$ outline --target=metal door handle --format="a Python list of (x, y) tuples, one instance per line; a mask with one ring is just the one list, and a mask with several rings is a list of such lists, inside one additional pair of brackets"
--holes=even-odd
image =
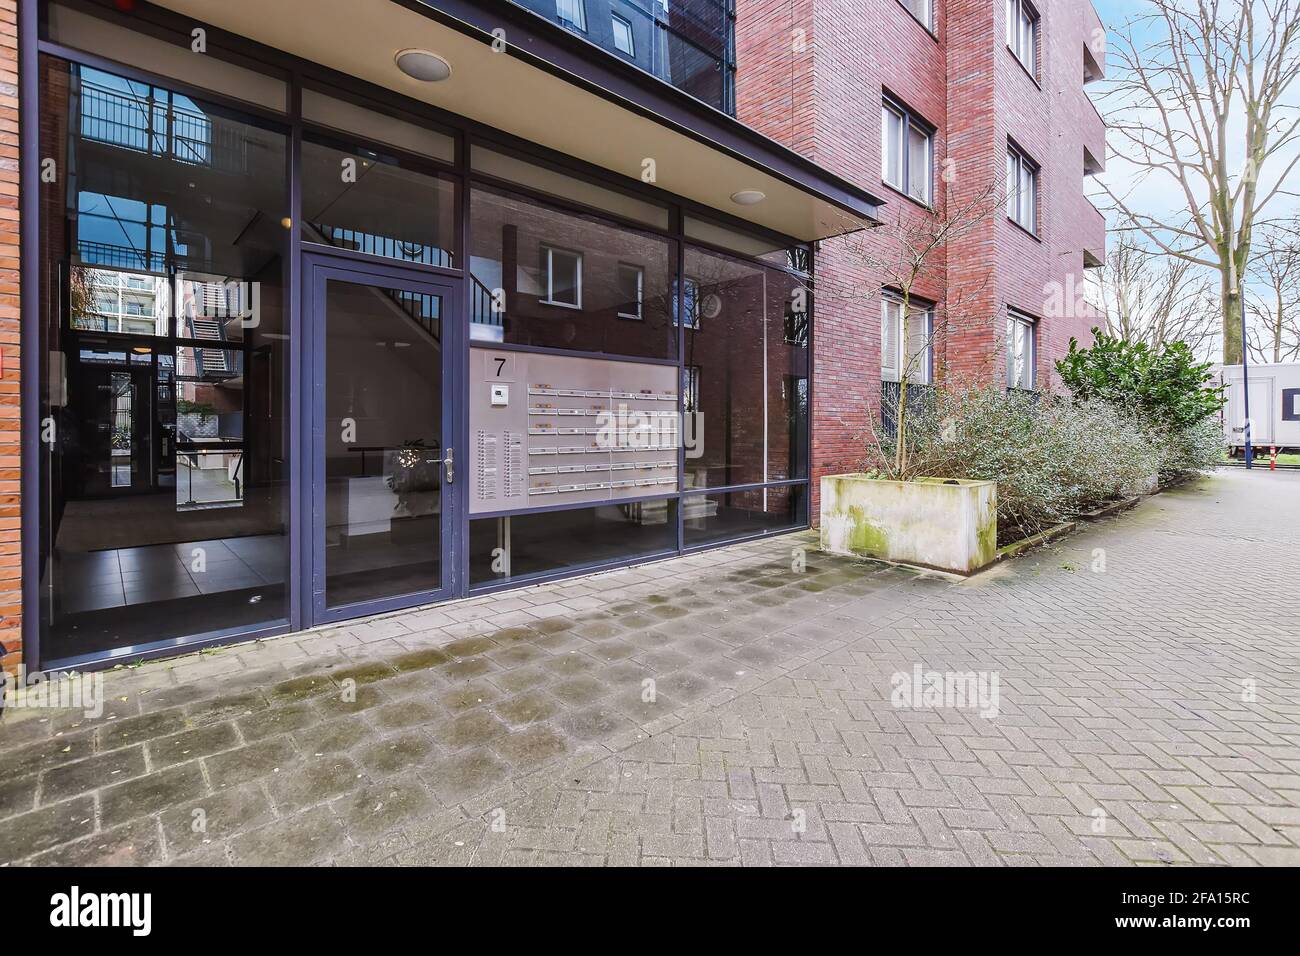
[(442, 463), (445, 469), (445, 479), (448, 484), (453, 483), (455, 474), (454, 459), (454, 449), (449, 446), (446, 450), (447, 454)]

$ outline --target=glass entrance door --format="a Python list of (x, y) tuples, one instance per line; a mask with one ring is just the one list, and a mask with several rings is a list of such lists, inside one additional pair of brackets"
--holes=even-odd
[(454, 435), (452, 380), (458, 328), (458, 287), (408, 269), (371, 266), (307, 256), (305, 318), (311, 324), (312, 438), (312, 621), (316, 623), (439, 600), (454, 595), (456, 582), (452, 548), (457, 522), (454, 488), (460, 466)]

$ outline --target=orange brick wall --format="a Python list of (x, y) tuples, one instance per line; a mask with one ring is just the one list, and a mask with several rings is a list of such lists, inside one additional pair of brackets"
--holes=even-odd
[(18, 57), (17, 0), (0, 0), (0, 649), (0, 661), (7, 670), (17, 668), (21, 646), (20, 474), (20, 428), (19, 204)]

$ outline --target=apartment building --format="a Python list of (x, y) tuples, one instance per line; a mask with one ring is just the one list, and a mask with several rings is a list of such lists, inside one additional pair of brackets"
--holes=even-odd
[[(1085, 87), (1104, 73), (1105, 32), (1089, 0), (737, 0), (737, 117), (825, 167), (884, 197), (883, 224), (873, 239), (824, 240), (815, 250), (819, 303), (814, 362), (813, 477), (853, 469), (862, 457), (862, 438), (879, 419), (881, 395), (909, 361), (911, 383), (947, 380), (1005, 381), (1008, 387), (1032, 389), (1048, 383), (1072, 336), (1088, 342), (1091, 328), (1101, 323), (1089, 272), (1105, 260), (1105, 221), (1085, 196), (1085, 179), (1101, 171), (1106, 157), (1105, 126)], [(883, 273), (898, 258), (896, 245), (925, 219), (966, 223), (910, 289), (917, 301), (908, 341), (900, 341), (900, 306)]]
[[(1049, 308), (1049, 292), (1103, 259), (1102, 222), (1083, 198), (1082, 179), (1105, 155), (1101, 123), (1081, 87), (1102, 68), (1088, 5), (878, 0), (276, 0), (0, 0), (0, 54), (9, 86), (1, 90), (0, 344), (5, 424), (0, 440), (0, 639), (6, 668), (92, 667), (275, 634), (686, 553), (810, 525), (817, 475), (858, 463), (861, 433), (899, 359), (889, 365), (891, 290), (818, 303), (819, 289), (858, 279), (851, 243), (884, 235), (891, 217), (933, 217), (947, 196), (994, 176), (1016, 182), (1016, 207), (963, 236), (913, 290), (934, 308), (927, 377), (976, 370), (1030, 388), (1093, 315)], [(979, 321), (948, 329), (954, 289)]]

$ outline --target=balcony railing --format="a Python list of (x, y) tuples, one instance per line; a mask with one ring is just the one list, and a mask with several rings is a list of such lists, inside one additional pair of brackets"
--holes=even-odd
[(735, 42), (734, 37), (734, 0), (513, 0), (517, 3), (726, 113), (734, 115)]
[(243, 173), (248, 172), (248, 140), (239, 124), (229, 124), (200, 112), (177, 106), (166, 92), (163, 99), (114, 90), (83, 80), (81, 85), (80, 136), (84, 139), (154, 156), (166, 157), (182, 163), (209, 167), (226, 172)]

